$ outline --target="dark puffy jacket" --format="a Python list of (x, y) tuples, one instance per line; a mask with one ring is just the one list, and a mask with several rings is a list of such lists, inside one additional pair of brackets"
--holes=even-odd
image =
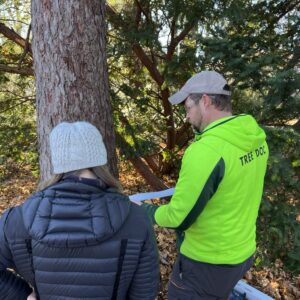
[[(95, 299), (136, 299), (140, 300), (155, 299), (158, 291), (159, 275), (159, 265), (157, 248), (152, 228), (142, 208), (130, 202), (127, 196), (108, 190), (103, 190), (95, 184), (95, 180), (83, 180), (73, 177), (64, 180), (40, 192), (33, 194), (24, 204), (6, 211), (0, 219), (0, 299), (10, 300), (25, 299), (31, 291), (28, 283), (35, 288), (41, 300)], [(6, 268), (15, 269), (15, 274)]]

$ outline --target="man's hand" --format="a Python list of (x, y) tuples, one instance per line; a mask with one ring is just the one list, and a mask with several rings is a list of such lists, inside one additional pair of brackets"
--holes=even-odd
[(150, 220), (153, 225), (156, 224), (157, 224), (154, 217), (156, 209), (160, 208), (159, 207), (159, 206), (143, 202), (141, 206), (144, 208)]
[(36, 300), (37, 298), (35, 292), (33, 291), (27, 298), (27, 300)]

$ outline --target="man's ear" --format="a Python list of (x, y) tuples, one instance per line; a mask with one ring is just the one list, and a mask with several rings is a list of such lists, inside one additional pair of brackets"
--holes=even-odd
[(212, 105), (212, 101), (210, 97), (206, 94), (203, 94), (202, 100), (203, 98), (203, 104), (205, 108), (207, 108)]

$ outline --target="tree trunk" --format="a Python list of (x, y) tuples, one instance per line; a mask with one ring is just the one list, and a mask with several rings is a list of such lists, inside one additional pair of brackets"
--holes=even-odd
[(40, 179), (45, 180), (50, 174), (50, 161), (48, 139), (49, 134), (52, 128), (62, 121), (88, 121), (95, 125), (102, 133), (107, 150), (109, 166), (115, 176), (117, 173), (117, 161), (115, 149), (115, 135), (113, 127), (111, 104), (109, 100), (108, 87), (108, 79), (105, 47), (105, 1), (94, 0), (76, 1), (41, 0), (32, 0), (32, 32), (33, 36), (32, 45), (36, 86), (37, 120), (40, 161)]
[(140, 157), (135, 157), (137, 158), (129, 158), (130, 161), (138, 172), (155, 191), (158, 191), (169, 188), (154, 174)]
[(151, 169), (154, 173), (158, 173), (159, 171), (159, 166), (157, 162), (156, 162), (154, 157), (159, 155), (154, 155), (150, 156), (147, 156), (143, 157), (144, 159), (147, 163)]
[[(130, 161), (137, 171), (153, 189), (157, 191), (162, 190), (168, 188), (151, 170), (147, 164), (139, 157), (133, 156), (135, 155), (130, 155), (127, 159)], [(116, 132), (116, 136), (120, 150), (122, 154), (129, 153), (134, 154), (134, 152), (130, 145), (127, 142), (118, 132)]]

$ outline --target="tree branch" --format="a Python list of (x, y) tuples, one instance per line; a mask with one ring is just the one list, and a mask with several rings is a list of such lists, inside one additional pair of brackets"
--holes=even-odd
[(159, 86), (162, 86), (164, 79), (155, 66), (155, 65), (146, 54), (142, 48), (139, 44), (135, 43), (132, 47), (133, 50), (137, 56), (147, 69), (149, 72), (151, 76)]
[[(129, 160), (135, 168), (139, 173), (154, 190), (160, 190), (168, 188), (151, 170), (148, 166), (140, 157), (136, 156), (134, 157), (129, 158)], [(116, 138), (120, 148), (121, 152), (127, 151), (128, 152), (134, 153), (134, 151), (132, 148), (120, 134), (116, 131)]]
[(29, 40), (31, 29), (31, 23), (28, 28), (27, 36), (25, 42), (26, 42), (25, 45), (23, 53), (19, 61), (18, 66), (20, 68), (24, 59), (25, 59), (26, 54), (29, 52)]
[(0, 110), (0, 114), (1, 114), (16, 107), (21, 105), (27, 102), (31, 101), (35, 101), (35, 98), (26, 98), (28, 99), (24, 98), (26, 99), (22, 101), (3, 110), (1, 112)]
[(34, 76), (34, 73), (32, 68), (25, 67), (21, 68), (17, 67), (13, 67), (2, 64), (0, 64), (0, 72), (8, 72), (8, 73), (24, 75), (30, 76)]
[(165, 115), (160, 111), (162, 110), (160, 110), (154, 106), (148, 103), (147, 102), (146, 106), (152, 109), (161, 116), (164, 117)]
[[(133, 44), (132, 48), (134, 52), (142, 63), (146, 67), (154, 81), (160, 86), (164, 83), (164, 79), (155, 66), (155, 65), (148, 56), (142, 48), (138, 43), (134, 43), (136, 44)], [(123, 19), (108, 5), (107, 4), (106, 9), (107, 13), (114, 19), (113, 22), (115, 26), (119, 27), (128, 28), (129, 25), (125, 23)]]
[(135, 2), (137, 6), (138, 10), (140, 10), (144, 15), (149, 23), (152, 23), (152, 21), (149, 17), (149, 16), (143, 8), (141, 4), (138, 0), (135, 0)]
[(0, 21), (8, 22), (12, 22), (19, 23), (29, 26), (29, 24), (25, 22), (19, 20), (11, 19), (4, 19), (0, 18)]
[(188, 123), (184, 123), (181, 127), (181, 128), (178, 129), (176, 133), (176, 144), (179, 148), (180, 149), (185, 146), (192, 137), (194, 135), (190, 134), (192, 133), (191, 127)]
[(175, 16), (174, 16), (171, 23), (170, 28), (170, 44), (171, 44), (175, 37), (176, 20)]
[(118, 113), (119, 117), (119, 118), (121, 122), (127, 129), (127, 130), (131, 136), (134, 143), (134, 145), (137, 151), (141, 153), (141, 151), (139, 143), (134, 133), (134, 130), (130, 123), (123, 113), (119, 111)]
[[(17, 33), (12, 29), (8, 27), (3, 23), (0, 23), (0, 33), (4, 35), (5, 37), (14, 42), (20, 46), (24, 49), (26, 48), (27, 44), (26, 39), (23, 38)], [(32, 56), (32, 52), (31, 45), (32, 44), (28, 43), (28, 51)]]
[[(134, 52), (138, 58), (147, 69), (149, 72), (153, 80), (157, 83), (161, 90), (162, 101), (164, 112), (164, 116), (168, 119), (166, 120), (167, 130), (167, 145), (168, 149), (173, 149), (175, 145), (175, 133), (173, 115), (171, 104), (168, 102), (169, 92), (168, 88), (161, 89), (164, 82), (164, 77), (160, 73), (157, 68), (155, 64), (149, 57), (139, 43), (134, 43), (132, 47)], [(126, 24), (120, 16), (107, 4), (107, 10), (108, 14), (112, 17), (113, 21), (115, 21), (115, 25), (124, 29), (128, 29), (130, 24)], [(184, 35), (182, 34), (179, 36), (181, 37)]]
[(269, 28), (274, 25), (274, 24), (279, 22), (279, 20), (285, 16), (287, 14), (298, 7), (300, 4), (299, 0), (294, 0), (296, 1), (290, 0), (292, 1), (285, 1), (281, 3), (276, 7), (278, 13), (279, 12), (281, 13), (277, 16), (275, 16), (274, 12), (270, 12), (274, 14), (273, 17), (273, 18), (269, 24), (268, 28)]
[(153, 156), (145, 156), (144, 159), (147, 163), (153, 172), (155, 173), (159, 172), (159, 167), (158, 163), (156, 163), (154, 156), (156, 155), (151, 155)]
[(168, 47), (167, 56), (166, 54), (166, 59), (169, 60), (171, 59), (178, 44), (186, 37), (188, 33), (192, 30), (196, 23), (196, 21), (192, 21), (189, 23), (187, 23), (185, 27), (178, 36), (174, 38), (174, 33), (175, 29), (173, 26), (174, 24), (172, 23), (171, 41), (169, 46)]
[[(139, 25), (141, 20), (141, 16), (142, 10), (139, 4), (137, 7), (137, 9), (135, 21), (137, 27), (137, 29)], [(136, 2), (138, 2), (137, 0)]]

